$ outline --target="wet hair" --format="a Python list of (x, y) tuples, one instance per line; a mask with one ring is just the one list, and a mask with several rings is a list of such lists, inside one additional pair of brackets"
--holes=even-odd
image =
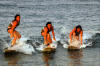
[[(18, 16), (20, 16), (20, 14), (16, 14), (15, 17), (15, 19), (12, 21), (16, 20), (17, 15)], [(20, 23), (20, 20), (17, 25), (17, 27)]]
[(48, 30), (47, 33), (49, 33), (52, 28), (49, 30), (47, 26), (49, 24), (53, 24), (51, 22), (47, 22), (46, 26)]
[(76, 26), (76, 31), (79, 27), (82, 31), (82, 29), (81, 25), (77, 25), (79, 26)]
[(48, 24), (53, 24), (51, 22), (47, 22), (46, 26), (46, 28)]
[[(81, 25), (77, 25), (76, 27), (75, 34), (76, 32), (76, 36), (78, 36), (82, 30), (82, 29)], [(79, 27), (81, 31), (79, 32), (77, 32), (77, 30)]]
[(16, 19), (16, 17), (19, 16), (20, 16), (20, 14), (16, 14), (15, 16), (15, 21)]

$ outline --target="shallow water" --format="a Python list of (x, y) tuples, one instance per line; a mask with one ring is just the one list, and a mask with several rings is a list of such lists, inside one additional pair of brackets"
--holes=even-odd
[(32, 55), (26, 55), (22, 54), (12, 55), (11, 57), (9, 56), (7, 57), (1, 56), (2, 61), (1, 59), (0, 63), (1, 61), (0, 65), (2, 66), (13, 65), (13, 64), (19, 66), (29, 66), (27, 65), (32, 66), (95, 66), (93, 65), (98, 66), (100, 65), (99, 61), (100, 61), (99, 57), (100, 58), (99, 52), (100, 50), (99, 48), (88, 48), (78, 51), (70, 52), (72, 51), (67, 51), (67, 49), (65, 49), (60, 46), (59, 46), (56, 51), (55, 53), (49, 54), (35, 53)]
[[(20, 66), (100, 66), (100, 26), (100, 1), (98, 0), (0, 0), (0, 29), (0, 66), (9, 66), (13, 65)], [(14, 16), (16, 13), (20, 13), (21, 17), (21, 22), (19, 26), (18, 26), (16, 30), (18, 30), (21, 34), (23, 36), (27, 38), (30, 38), (28, 42), (29, 44), (33, 44), (36, 42), (43, 43), (43, 40), (40, 33), (41, 33), (41, 30), (46, 23), (47, 21), (51, 21), (53, 23), (55, 31), (56, 39), (60, 39), (58, 43), (58, 46), (55, 53), (49, 54), (44, 54), (37, 51), (31, 55), (19, 54), (13, 55), (10, 57), (5, 57), (2, 51), (2, 48), (4, 44), (8, 43), (8, 44), (10, 43), (10, 39), (9, 35), (6, 30), (8, 25), (14, 18)], [(68, 41), (68, 37), (69, 33), (74, 27), (75, 26), (79, 24), (82, 25), (84, 32), (84, 39), (88, 39), (87, 40), (83, 40), (87, 43), (92, 41), (92, 46), (87, 47), (82, 50), (73, 52), (68, 52), (67, 49), (63, 48), (61, 40)]]

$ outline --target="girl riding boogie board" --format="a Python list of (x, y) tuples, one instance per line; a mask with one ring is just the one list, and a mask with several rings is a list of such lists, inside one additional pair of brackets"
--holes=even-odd
[(81, 25), (76, 26), (72, 31), (71, 31), (69, 35), (70, 41), (70, 45), (69, 46), (77, 47), (79, 49), (82, 44), (83, 32)]
[(7, 30), (10, 35), (10, 38), (14, 38), (13, 39), (11, 43), (11, 46), (14, 46), (16, 44), (16, 40), (20, 39), (21, 37), (20, 33), (14, 29), (20, 24), (20, 16), (21, 15), (17, 14), (16, 13), (15, 18), (9, 25)]
[(44, 45), (45, 45), (49, 47), (50, 47), (51, 42), (52, 44), (52, 39), (50, 35), (51, 30), (52, 31), (53, 39), (54, 40), (56, 41), (54, 31), (54, 29), (51, 22), (47, 22), (46, 26), (45, 26), (43, 30), (42, 28), (41, 34), (44, 38)]

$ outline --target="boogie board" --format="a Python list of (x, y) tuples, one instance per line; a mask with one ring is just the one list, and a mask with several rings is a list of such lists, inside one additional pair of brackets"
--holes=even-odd
[(72, 46), (68, 46), (68, 51), (73, 51), (80, 50), (80, 48)]
[(48, 46), (46, 46), (44, 47), (42, 51), (42, 52), (47, 53), (55, 52), (56, 48), (57, 48), (57, 44), (52, 44), (54, 43), (50, 44), (49, 48)]
[(12, 50), (7, 48), (8, 49), (4, 49), (3, 52), (5, 55), (12, 55), (18, 53), (16, 50)]
[(51, 43), (49, 47), (47, 47), (49, 46), (44, 44), (38, 45), (40, 46), (35, 49), (37, 50), (44, 53), (48, 53), (55, 52), (55, 51), (57, 47), (57, 42), (56, 41), (52, 43)]
[(55, 52), (55, 48), (52, 48), (49, 47), (45, 48), (41, 51), (44, 53), (48, 53)]

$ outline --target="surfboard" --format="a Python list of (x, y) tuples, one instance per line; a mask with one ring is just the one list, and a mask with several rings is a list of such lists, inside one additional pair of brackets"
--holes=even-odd
[(3, 52), (5, 55), (12, 55), (18, 53), (16, 50), (12, 50), (7, 48), (8, 49), (4, 49)]
[(55, 52), (56, 49), (54, 48), (49, 48), (51, 47), (47, 48), (49, 47), (45, 48), (44, 48), (42, 52), (44, 53), (48, 53)]
[(55, 51), (57, 47), (57, 42), (56, 41), (52, 43), (51, 42), (50, 46), (44, 44), (38, 45), (40, 46), (35, 49), (40, 52), (45, 53), (55, 52)]
[(46, 53), (50, 53), (55, 52), (56, 48), (57, 48), (57, 44), (50, 44), (49, 48), (48, 46), (46, 46), (44, 47), (42, 51), (42, 52)]
[(72, 46), (68, 46), (68, 51), (73, 51), (80, 50), (80, 48)]

